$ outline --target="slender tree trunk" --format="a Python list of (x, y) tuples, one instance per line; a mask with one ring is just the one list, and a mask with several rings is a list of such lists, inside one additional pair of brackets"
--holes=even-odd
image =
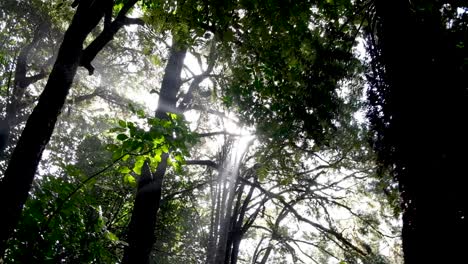
[(226, 182), (229, 181), (229, 185), (228, 188), (225, 188), (226, 195), (224, 195), (222, 206), (225, 207), (224, 214), (222, 214), (222, 219), (220, 228), (219, 241), (215, 260), (215, 264), (220, 264), (225, 263), (226, 258), (227, 254), (226, 254), (231, 228), (232, 208), (235, 195), (235, 186), (237, 181), (233, 179), (235, 175), (231, 175), (231, 179), (226, 179)]
[(262, 235), (262, 236), (255, 249), (253, 253), (252, 262), (252, 264), (256, 264), (260, 253), (261, 253), (261, 250), (259, 250), (261, 245), (265, 239), (265, 235)]
[(207, 247), (207, 254), (205, 263), (211, 263), (214, 259), (214, 251), (216, 243), (215, 238), (216, 240), (215, 231), (216, 229), (217, 231), (217, 226), (218, 224), (216, 220), (217, 212), (216, 214), (216, 209), (218, 193), (218, 187), (217, 189), (218, 184), (217, 182), (215, 186), (212, 181), (210, 185), (211, 200), (211, 207), (210, 226)]
[(245, 184), (243, 182), (235, 193), (237, 193), (236, 200), (236, 204), (233, 211), (231, 219), (230, 228), (226, 249), (225, 263), (232, 263), (237, 257), (237, 253), (233, 251), (235, 251), (235, 245), (238, 240), (240, 241), (241, 236), (242, 218), (242, 212), (240, 212), (241, 208), (242, 200), (242, 196)]
[(261, 264), (266, 264), (269, 257), (273, 248), (272, 242), (274, 241), (270, 240), (267, 248), (264, 254), (260, 263)]
[(17, 114), (21, 109), (20, 105), (24, 95), (28, 86), (46, 77), (47, 75), (44, 70), (40, 73), (33, 76), (27, 77), (28, 67), (28, 59), (36, 48), (41, 40), (50, 28), (50, 23), (42, 23), (37, 29), (30, 43), (23, 47), (19, 53), (16, 62), (13, 85), (11, 94), (8, 99), (7, 105), (5, 111), (5, 116), (3, 120), (0, 120), (0, 131), (2, 143), (0, 145), (0, 158), (3, 158), (4, 152), (8, 145), (12, 127), (17, 124)]
[[(244, 220), (247, 208), (252, 198), (253, 193), (256, 187), (251, 186), (249, 191), (246, 197), (242, 203), (242, 207), (238, 210), (236, 210), (236, 216), (238, 215), (237, 220), (233, 229), (232, 240), (231, 260), (230, 264), (236, 264), (238, 259), (239, 249), (242, 238), (247, 231), (250, 226), (244, 225)], [(239, 202), (242, 196), (238, 196)], [(242, 193), (244, 188), (242, 188), (241, 191)]]
[[(154, 175), (146, 176), (142, 174), (138, 183), (138, 188), (135, 200), (128, 232), (127, 241), (129, 246), (125, 248), (124, 257), (122, 263), (127, 264), (146, 264), (150, 262), (150, 255), (154, 242), (154, 236), (157, 217), (157, 213), (160, 204), (162, 189), (162, 185), (167, 166), (168, 153), (163, 153), (159, 164)], [(166, 66), (163, 80), (161, 88), (156, 117), (162, 119), (168, 119), (167, 112), (177, 112), (176, 108), (177, 94), (181, 85), (181, 73), (186, 53), (186, 48), (179, 47), (178, 43), (174, 43), (171, 50), (168, 62)]]
[(0, 205), (4, 221), (0, 231), (0, 256), (4, 253), (6, 242), (12, 233), (19, 219), (24, 204), (27, 198), (42, 153), (52, 134), (57, 118), (60, 113), (76, 73), (80, 60), (83, 48), (83, 43), (86, 37), (102, 18), (104, 14), (105, 1), (88, 1), (82, 0), (66, 33), (55, 64), (42, 94), (37, 105), (30, 116), (14, 151), (0, 186)]

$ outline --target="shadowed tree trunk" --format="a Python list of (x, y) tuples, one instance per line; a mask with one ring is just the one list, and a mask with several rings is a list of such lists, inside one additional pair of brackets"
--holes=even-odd
[[(375, 146), (382, 161), (391, 168), (399, 184), (403, 214), (403, 247), (405, 264), (433, 262), (436, 258), (445, 263), (461, 263), (467, 261), (463, 253), (468, 245), (465, 238), (468, 233), (467, 213), (466, 166), (468, 142), (467, 138), (468, 132), (465, 122), (468, 116), (468, 102), (466, 70), (467, 47), (459, 47), (460, 40), (466, 43), (467, 29), (449, 29), (440, 12), (444, 5), (443, 1), (428, 2), (392, 1), (376, 0), (377, 27), (371, 35), (375, 34), (373, 46), (377, 49), (373, 51), (374, 68), (379, 62), (384, 70), (381, 76), (376, 76), (369, 96), (370, 104), (374, 107), (369, 116), (377, 134)], [(376, 79), (385, 81), (379, 86)]]
[(0, 158), (3, 158), (4, 151), (8, 145), (12, 127), (17, 124), (17, 116), (21, 109), (20, 105), (26, 92), (28, 86), (48, 76), (44, 69), (39, 73), (29, 77), (27, 76), (28, 70), (28, 60), (36, 50), (41, 40), (50, 28), (50, 23), (44, 22), (38, 26), (30, 43), (23, 47), (17, 56), (12, 91), (5, 110), (5, 116), (3, 120), (0, 120), (1, 125), (0, 130), (2, 144), (0, 144)]
[[(4, 216), (4, 221), (0, 231), (0, 257), (4, 253), (6, 242), (11, 235), (18, 221), (32, 183), (44, 149), (49, 141), (54, 129), (55, 124), (64, 104), (78, 67), (80, 63), (84, 65), (91, 64), (82, 62), (84, 41), (91, 31), (95, 28), (106, 12), (113, 7), (113, 0), (94, 1), (90, 0), (75, 0), (72, 6), (79, 6), (65, 35), (52, 71), (37, 104), (28, 120), (11, 158), (4, 176), (0, 185), (0, 207)], [(135, 4), (137, 0), (129, 0), (122, 9), (117, 19), (124, 15)], [(105, 27), (102, 34), (111, 29)], [(112, 36), (105, 38), (107, 42), (111, 40)], [(89, 60), (94, 59), (90, 56)]]
[[(262, 199), (258, 204), (255, 210), (247, 216), (247, 212), (251, 204), (255, 186), (251, 186), (246, 196), (244, 198), (245, 182), (239, 182), (238, 177), (223, 176), (223, 170), (228, 170), (229, 164), (218, 168), (222, 168), (219, 172), (217, 186), (218, 191), (214, 192), (211, 210), (212, 209), (211, 224), (207, 252), (206, 264), (236, 264), (238, 259), (239, 249), (241, 241), (243, 237), (252, 225), (263, 207), (267, 199)], [(255, 182), (257, 178), (255, 170), (250, 169), (243, 171), (243, 176), (253, 177)], [(236, 165), (236, 171), (231, 172), (233, 176), (238, 173), (238, 169)], [(230, 159), (225, 158), (225, 162)], [(233, 154), (229, 152), (228, 156)]]
[[(138, 187), (131, 219), (128, 230), (127, 241), (129, 245), (125, 248), (124, 257), (122, 263), (127, 264), (144, 264), (149, 263), (151, 250), (153, 246), (155, 237), (154, 236), (158, 210), (160, 205), (163, 179), (167, 168), (167, 163), (168, 153), (161, 154), (161, 162), (159, 163), (155, 172), (151, 173), (148, 168), (141, 176), (138, 181)], [(186, 53), (186, 49), (174, 43), (171, 49), (167, 65), (166, 66), (159, 97), (158, 107), (155, 114), (157, 118), (165, 120), (169, 118), (167, 113), (172, 112), (176, 112), (177, 94), (181, 85), (181, 74)]]

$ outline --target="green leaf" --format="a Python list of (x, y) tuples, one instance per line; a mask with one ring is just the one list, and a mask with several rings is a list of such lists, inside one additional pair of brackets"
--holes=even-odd
[(137, 116), (140, 118), (145, 118), (146, 115), (144, 111), (145, 110), (141, 110), (141, 109), (137, 111)]
[(119, 127), (115, 127), (110, 129), (109, 130), (110, 133), (121, 132), (125, 132), (126, 130), (125, 128)]
[(129, 174), (125, 174), (127, 175), (124, 175), (124, 183), (128, 184), (133, 187), (136, 187), (136, 181), (135, 177)]
[(233, 102), (233, 101), (232, 97), (228, 96), (223, 96), (222, 99), (223, 104), (228, 107), (232, 106)]
[(167, 165), (169, 166), (173, 166), (173, 162), (174, 163), (172, 159), (169, 157), (167, 159)]
[(117, 236), (111, 232), (109, 231), (106, 232), (106, 236), (109, 240), (113, 241), (117, 241), (119, 240)]
[(136, 159), (136, 161), (134, 165), (133, 171), (138, 175), (142, 174), (141, 173), (141, 170), (146, 158), (142, 156), (138, 156)]
[(121, 141), (123, 141), (129, 138), (128, 137), (128, 136), (124, 134), (119, 134), (118, 136), (117, 134), (117, 139)]
[(172, 123), (169, 121), (165, 121), (164, 119), (161, 123), (164, 128), (168, 128), (171, 127)]
[(132, 106), (134, 105), (130, 103), (128, 104), (129, 110), (133, 113), (137, 112), (136, 111), (134, 106)]
[(175, 156), (174, 154), (174, 159), (178, 162), (182, 162), (184, 160), (182, 156), (183, 155), (177, 154)]
[(128, 155), (125, 155), (122, 159), (122, 161), (127, 161), (130, 156), (131, 155), (126, 154)]
[(121, 173), (126, 174), (130, 173), (131, 171), (127, 166), (124, 166), (120, 167), (118, 171)]
[(115, 151), (117, 152), (113, 152), (112, 157), (113, 160), (117, 160), (118, 159), (123, 155), (122, 151)]
[(161, 149), (157, 149), (155, 152), (153, 159), (154, 157), (154, 159), (157, 163), (161, 162), (162, 149), (161, 151)]
[(166, 153), (169, 152), (169, 148), (167, 144), (165, 144), (161, 146), (161, 148), (162, 152)]
[(153, 65), (157, 66), (161, 66), (162, 65), (161, 58), (160, 60), (159, 56), (155, 55), (149, 55), (149, 59)]
[(161, 143), (165, 142), (165, 140), (164, 136), (160, 136), (159, 138), (155, 138), (153, 141), (154, 144), (157, 145), (161, 144)]
[(167, 113), (169, 117), (173, 120), (177, 120), (178, 117), (177, 114), (173, 113)]
[(119, 120), (118, 122), (119, 126), (124, 127), (122, 128), (126, 128), (127, 125), (125, 121), (123, 120)]

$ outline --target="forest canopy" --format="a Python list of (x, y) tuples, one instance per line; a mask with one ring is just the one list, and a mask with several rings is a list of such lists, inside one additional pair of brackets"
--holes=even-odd
[(461, 1), (439, 1), (329, 0), (325, 1), (163, 0), (0, 0), (0, 205), (3, 218), (0, 228), (0, 263), (204, 263), (208, 264), (325, 263), (351, 264), (430, 263), (435, 255), (453, 264), (464, 260), (467, 209), (463, 170), (468, 144), (463, 120), (467, 119), (468, 6)]

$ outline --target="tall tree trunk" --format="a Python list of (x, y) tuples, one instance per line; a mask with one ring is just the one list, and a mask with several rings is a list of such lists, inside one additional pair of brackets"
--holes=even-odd
[[(3, 225), (0, 229), (0, 256), (3, 256), (6, 244), (18, 221), (32, 183), (44, 149), (49, 141), (54, 129), (55, 124), (64, 104), (79, 65), (89, 65), (94, 56), (86, 56), (87, 61), (83, 61), (83, 45), (86, 38), (103, 17), (105, 13), (113, 8), (114, 0), (75, 0), (72, 4), (77, 10), (65, 35), (59, 50), (57, 58), (44, 90), (41, 95), (37, 104), (28, 120), (11, 158), (4, 176), (0, 185), (0, 206), (5, 216)], [(125, 15), (138, 0), (129, 0), (124, 5), (113, 23), (126, 19)], [(103, 31), (105, 38), (96, 38), (101, 44), (101, 48), (112, 39), (113, 35), (106, 34), (113, 27), (105, 27)], [(125, 24), (119, 23), (120, 28)]]
[[(157, 217), (157, 213), (160, 204), (162, 189), (162, 185), (167, 166), (168, 153), (163, 153), (159, 164), (154, 175), (142, 175), (139, 180), (138, 187), (128, 231), (127, 240), (129, 246), (125, 248), (124, 257), (122, 263), (127, 264), (146, 264), (150, 262), (150, 255), (154, 242), (154, 236)], [(174, 43), (171, 49), (168, 62), (166, 66), (159, 97), (158, 107), (155, 114), (157, 118), (164, 119), (169, 119), (167, 113), (172, 112), (176, 112), (177, 94), (181, 85), (181, 74), (186, 53), (186, 48)]]
[[(217, 247), (216, 257), (215, 260), (215, 264), (221, 264), (225, 263), (226, 258), (229, 254), (226, 254), (231, 228), (232, 209), (235, 195), (235, 187), (237, 182), (234, 178), (234, 175), (231, 175), (231, 179), (226, 179), (226, 182), (230, 182), (229, 183), (228, 187), (223, 190), (227, 193), (223, 196), (222, 206), (225, 207), (225, 210), (222, 210), (221, 220), (220, 224), (219, 241)], [(237, 173), (236, 171), (232, 173)]]
[[(210, 183), (211, 205), (210, 226), (208, 238), (206, 259), (205, 263), (212, 263), (214, 260), (215, 252), (215, 248), (217, 236), (214, 234), (217, 232), (218, 224), (217, 218), (218, 214), (217, 215), (218, 188), (218, 183), (214, 184), (213, 185), (213, 180)], [(213, 179), (213, 176), (211, 174), (211, 179)]]
[[(248, 223), (244, 224), (244, 220), (247, 209), (252, 197), (255, 187), (252, 185), (246, 197), (242, 203), (242, 207), (239, 208), (239, 210), (236, 210), (236, 214), (235, 216), (237, 219), (234, 226), (232, 236), (232, 246), (231, 255), (230, 260), (231, 258), (231, 264), (237, 264), (239, 249), (242, 238), (249, 228)], [(238, 200), (242, 199), (239, 195)], [(243, 193), (243, 187), (242, 190)]]
[(260, 264), (266, 264), (269, 257), (273, 249), (273, 241), (274, 240), (270, 239), (269, 243), (263, 256), (260, 262)]
[(0, 254), (3, 255), (6, 242), (12, 233), (19, 219), (24, 204), (27, 198), (42, 153), (52, 134), (57, 118), (60, 113), (76, 73), (82, 53), (84, 40), (101, 19), (104, 14), (105, 1), (86, 1), (82, 0), (66, 33), (55, 64), (42, 94), (37, 105), (30, 116), (14, 151), (12, 155), (0, 187), (0, 207), (4, 216), (4, 223), (0, 229)]
[(466, 164), (468, 143), (467, 136), (468, 132), (463, 120), (468, 118), (468, 102), (466, 74), (466, 67), (459, 67), (466, 56), (466, 47), (460, 49), (455, 42), (456, 37), (447, 28), (441, 17), (441, 3), (431, 2), (422, 7), (419, 2), (378, 0), (376, 4), (376, 10), (379, 21), (378, 36), (378, 45), (385, 70), (385, 81), (389, 87), (384, 99), (389, 122), (384, 138), (389, 146), (384, 157), (393, 167), (401, 192), (403, 215), (403, 247), (405, 264), (431, 262), (435, 259), (442, 259), (444, 263), (461, 263), (466, 261), (464, 251), (468, 245), (465, 238), (468, 233), (467, 207), (468, 193), (465, 189)]
[(241, 209), (242, 197), (245, 185), (246, 184), (242, 183), (237, 190), (236, 203), (232, 214), (228, 239), (226, 249), (225, 263), (233, 263), (233, 260), (237, 258), (237, 254), (238, 253), (234, 252), (236, 242), (241, 238), (242, 215)]
[(17, 124), (17, 114), (21, 109), (20, 105), (23, 99), (25, 93), (28, 86), (46, 77), (47, 75), (43, 69), (39, 74), (29, 77), (27, 76), (28, 68), (28, 59), (29, 59), (41, 40), (50, 28), (50, 23), (44, 22), (38, 26), (30, 43), (23, 47), (16, 58), (16, 64), (14, 74), (14, 80), (11, 94), (8, 99), (7, 105), (5, 111), (5, 116), (3, 120), (0, 120), (0, 134), (1, 138), (0, 151), (0, 158), (3, 158), (4, 152), (8, 145), (12, 127)]

